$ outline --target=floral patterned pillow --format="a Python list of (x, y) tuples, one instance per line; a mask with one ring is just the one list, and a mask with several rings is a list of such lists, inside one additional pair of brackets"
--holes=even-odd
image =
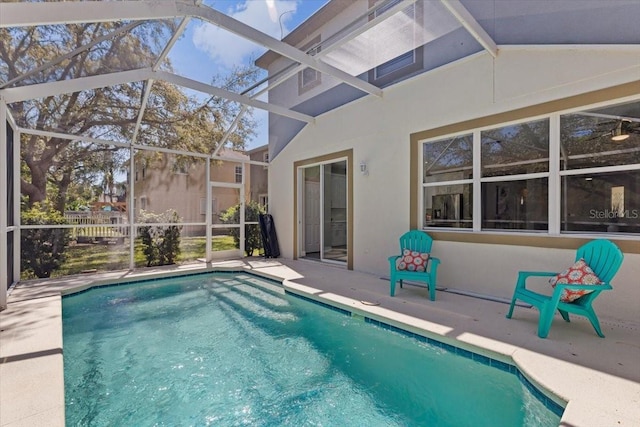
[[(581, 259), (568, 269), (551, 278), (549, 281), (550, 285), (555, 288), (556, 284), (568, 284), (591, 285), (600, 285), (602, 282), (587, 264), (584, 259)], [(561, 302), (571, 302), (589, 293), (594, 292), (591, 290), (578, 290), (564, 289), (560, 298)]]
[(429, 257), (429, 253), (423, 253), (416, 251), (412, 251), (408, 249), (404, 249), (401, 256), (396, 261), (396, 270), (403, 270), (419, 272), (425, 272), (427, 264)]

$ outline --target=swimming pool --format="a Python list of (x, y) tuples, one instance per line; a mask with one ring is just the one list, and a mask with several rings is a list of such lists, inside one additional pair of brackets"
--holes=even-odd
[(63, 325), (66, 415), (67, 426), (158, 425), (250, 425), (397, 426), (414, 425), (445, 426), (558, 426), (562, 409), (547, 400), (509, 365), (465, 351), (455, 354), (455, 348), (396, 329), (375, 320), (366, 321), (341, 309), (325, 307), (285, 292), (277, 283), (244, 273), (213, 273), (99, 288), (63, 298)]

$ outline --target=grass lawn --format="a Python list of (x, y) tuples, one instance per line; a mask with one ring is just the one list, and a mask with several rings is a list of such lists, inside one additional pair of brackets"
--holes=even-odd
[[(58, 277), (92, 271), (105, 271), (125, 269), (129, 268), (129, 244), (127, 240), (125, 243), (118, 245), (96, 244), (85, 244), (68, 246), (66, 251), (67, 259), (60, 269), (52, 272), (51, 277)], [(181, 253), (178, 258), (178, 263), (190, 261), (205, 257), (206, 247), (206, 237), (182, 237), (180, 244)], [(236, 246), (232, 236), (216, 236), (212, 241), (213, 251), (234, 250)], [(142, 245), (136, 242), (134, 261), (136, 267), (146, 267), (147, 262), (142, 250)], [(35, 278), (27, 272), (23, 272), (23, 279)]]

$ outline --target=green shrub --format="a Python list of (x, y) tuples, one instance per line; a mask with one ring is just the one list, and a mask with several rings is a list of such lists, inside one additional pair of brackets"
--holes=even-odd
[[(139, 227), (139, 239), (143, 246), (143, 250), (147, 263), (147, 267), (174, 264), (180, 253), (180, 236), (182, 227), (177, 225), (147, 225)], [(177, 212), (170, 210), (162, 214), (157, 214), (141, 211), (140, 222), (149, 224), (174, 223), (176, 224), (181, 222)]]
[[(262, 248), (262, 240), (259, 224), (247, 224), (245, 232), (245, 251), (248, 256), (252, 256), (255, 251)], [(250, 222), (259, 222), (259, 214), (265, 213), (264, 207), (255, 201), (251, 201), (245, 205), (245, 221)], [(240, 205), (238, 204), (229, 208), (220, 215), (221, 222), (227, 224), (240, 224)], [(240, 232), (239, 228), (232, 228), (229, 233), (234, 239), (235, 244), (239, 247), (240, 237)]]
[[(66, 259), (65, 250), (70, 240), (70, 230), (61, 228), (37, 228), (35, 229), (23, 229), (21, 235), (21, 270), (28, 273), (32, 273), (39, 278), (49, 278), (54, 270), (59, 269)], [(23, 225), (60, 225), (67, 223), (59, 211), (41, 205), (37, 203), (21, 213), (21, 221)]]

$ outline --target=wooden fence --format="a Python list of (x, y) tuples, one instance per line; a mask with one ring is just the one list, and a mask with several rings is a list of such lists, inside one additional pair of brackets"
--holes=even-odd
[(63, 215), (68, 224), (79, 226), (72, 228), (71, 237), (79, 243), (111, 243), (120, 244), (124, 243), (125, 238), (129, 238), (129, 228), (127, 224), (127, 217), (125, 213), (119, 212), (95, 211), (68, 211)]

